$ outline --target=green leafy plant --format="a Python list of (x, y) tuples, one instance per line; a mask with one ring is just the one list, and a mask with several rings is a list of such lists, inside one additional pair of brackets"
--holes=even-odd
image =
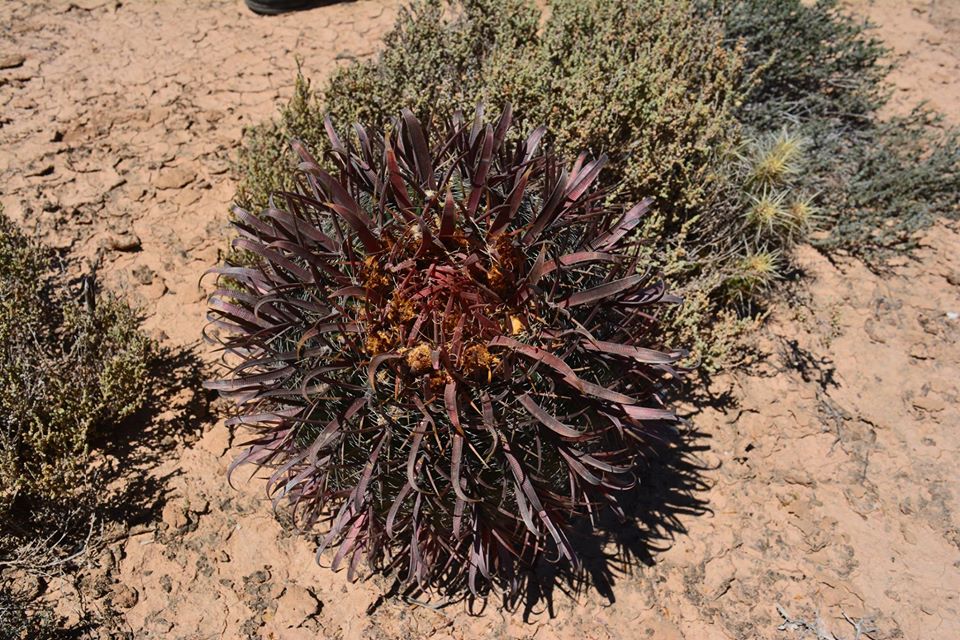
[[(960, 213), (960, 132), (944, 125), (941, 117), (922, 105), (903, 117), (880, 117), (892, 90), (885, 78), (891, 67), (882, 60), (891, 58), (885, 46), (871, 34), (867, 23), (843, 12), (836, 0), (805, 3), (798, 0), (713, 0), (700, 3), (709, 11), (723, 16), (729, 49), (742, 54), (746, 72), (752, 79), (737, 117), (754, 136), (791, 122), (796, 134), (807, 140), (806, 168), (799, 182), (804, 193), (816, 193), (817, 225), (822, 232), (814, 238), (815, 245), (829, 253), (844, 252), (861, 257), (876, 268), (887, 258), (915, 247), (918, 232), (940, 215), (956, 218)], [(793, 205), (802, 217), (813, 211), (799, 204)]]
[(35, 603), (14, 585), (3, 581), (0, 585), (0, 640), (52, 640), (66, 636), (60, 630), (58, 618), (49, 607)]
[(702, 303), (701, 312), (690, 304), (674, 311), (666, 323), (680, 341), (695, 343), (708, 368), (725, 359), (736, 328), (718, 326), (716, 305), (728, 271), (733, 270), (743, 211), (728, 201), (728, 161), (743, 142), (734, 113), (739, 108), (742, 62), (738, 53), (726, 49), (722, 22), (700, 17), (692, 1), (554, 0), (541, 26), (541, 12), (533, 3), (520, 0), (424, 0), (402, 11), (377, 60), (349, 65), (335, 72), (317, 93), (303, 77), (298, 80), (295, 95), (277, 121), (249, 131), (240, 159), (241, 182), (238, 203), (254, 210), (265, 206), (271, 192), (290, 187), (290, 166), (296, 162), (287, 151), (286, 139), (297, 136), (313, 149), (329, 150), (322, 122), (327, 112), (338, 122), (385, 123), (399, 104), (407, 106), (424, 121), (439, 120), (482, 101), (495, 107), (511, 102), (520, 131), (544, 123), (558, 152), (571, 156), (586, 148), (611, 157), (597, 180), (610, 188), (610, 200), (626, 202), (652, 197), (655, 203), (635, 232), (647, 259), (656, 263), (677, 291)]
[(87, 490), (89, 446), (94, 438), (105, 434), (143, 405), (150, 387), (149, 364), (155, 344), (139, 331), (137, 316), (127, 305), (110, 295), (96, 292), (92, 279), (86, 278), (82, 289), (71, 288), (62, 263), (53, 252), (27, 238), (0, 211), (0, 513), (9, 519), (11, 509), (19, 504), (18, 510), (28, 512), (42, 502), (69, 502)]
[(607, 160), (580, 154), (570, 167), (541, 145), (547, 131), (540, 126), (521, 139), (514, 134), (509, 106), (495, 123), (486, 122), (480, 109), (471, 123), (455, 113), (448, 125), (425, 126), (407, 109), (382, 132), (357, 126), (345, 139), (326, 121), (331, 174), (298, 142), (292, 144), (300, 163), (293, 190), (277, 193), (259, 217), (238, 208), (234, 247), (251, 259), (215, 268), (220, 286), (210, 299), (210, 316), (230, 368), (225, 378), (207, 385), (236, 401), (239, 411), (232, 423), (254, 425), (255, 435), (235, 464), (250, 463), (270, 469), (269, 490), (275, 501), (289, 500), (296, 520), (305, 528), (323, 525), (320, 550), (335, 545), (334, 569), (346, 564), (352, 576), (363, 557), (412, 588), (483, 591), (492, 583), (515, 589), (521, 571), (542, 557), (578, 561), (569, 537), (573, 520), (609, 509), (622, 515), (620, 497), (638, 482), (646, 452), (678, 418), (664, 405), (663, 392), (686, 352), (658, 348), (653, 313), (658, 304), (676, 301), (650, 273), (631, 232), (648, 217), (648, 199), (627, 209), (608, 206), (606, 190), (594, 188)]

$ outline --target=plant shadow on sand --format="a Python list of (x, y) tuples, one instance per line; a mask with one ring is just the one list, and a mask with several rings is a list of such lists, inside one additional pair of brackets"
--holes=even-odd
[[(522, 608), (525, 622), (545, 612), (551, 617), (555, 617), (554, 600), (557, 590), (574, 599), (592, 589), (612, 604), (616, 600), (615, 590), (618, 579), (631, 576), (643, 566), (654, 566), (658, 555), (668, 550), (677, 538), (688, 533), (683, 519), (711, 514), (707, 492), (712, 488), (706, 474), (717, 469), (704, 461), (705, 454), (710, 451), (710, 435), (695, 428), (696, 417), (708, 409), (728, 413), (737, 403), (730, 391), (715, 395), (706, 390), (711, 387), (708, 374), (704, 374), (695, 394), (681, 398), (693, 407), (686, 417), (690, 426), (684, 430), (658, 433), (646, 467), (640, 473), (640, 483), (622, 500), (626, 519), (619, 519), (607, 510), (592, 527), (589, 521), (580, 522), (571, 539), (581, 561), (581, 567), (575, 568), (568, 563), (543, 562), (521, 579), (521, 588), (512, 596), (504, 597), (504, 606), (513, 609)], [(760, 356), (760, 362), (780, 361), (773, 367), (774, 375), (781, 375), (787, 371), (796, 371), (805, 382), (816, 382), (821, 392), (839, 386), (831, 360), (803, 349), (796, 340), (782, 339), (777, 352)]]
[(151, 371), (156, 379), (152, 394), (143, 408), (124, 422), (104, 443), (98, 443), (105, 457), (116, 460), (105, 480), (110, 489), (101, 513), (107, 521), (121, 523), (127, 527), (148, 524), (160, 514), (168, 481), (183, 472), (175, 470), (163, 475), (149, 472), (171, 458), (172, 452), (185, 443), (193, 442), (200, 436), (207, 421), (212, 394), (202, 389), (201, 384), (205, 376), (205, 366), (192, 347), (161, 347)]
[(705, 474), (716, 469), (703, 459), (710, 450), (710, 435), (696, 428), (696, 418), (707, 409), (726, 411), (736, 403), (730, 392), (710, 393), (709, 375), (701, 371), (697, 384), (676, 389), (679, 395), (675, 400), (682, 401), (690, 408), (684, 417), (686, 427), (678, 430), (666, 427), (653, 434), (646, 466), (638, 472), (638, 484), (623, 497), (621, 504), (625, 518), (620, 518), (606, 509), (592, 526), (588, 519), (580, 522), (571, 539), (582, 563), (579, 568), (563, 563), (542, 562), (526, 578), (520, 591), (512, 598), (505, 598), (505, 606), (523, 609), (524, 620), (546, 612), (551, 618), (555, 616), (554, 601), (557, 590), (572, 599), (593, 590), (611, 604), (616, 601), (616, 586), (619, 579), (632, 576), (643, 567), (653, 567), (658, 555), (668, 550), (677, 538), (687, 534), (684, 519), (710, 514), (707, 492), (711, 486)]

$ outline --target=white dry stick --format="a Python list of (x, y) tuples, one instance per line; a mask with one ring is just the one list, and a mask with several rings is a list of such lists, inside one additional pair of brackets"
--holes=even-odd
[(870, 634), (876, 632), (877, 628), (873, 624), (874, 620), (874, 616), (865, 616), (856, 621), (852, 619), (843, 611), (841, 611), (842, 615), (849, 624), (854, 627), (855, 635), (854, 640), (861, 640), (861, 638), (873, 638)]
[(801, 618), (793, 618), (782, 605), (777, 604), (777, 608), (778, 612), (784, 620), (784, 623), (779, 626), (777, 630), (789, 631), (801, 630), (805, 632), (809, 631), (816, 634), (817, 640), (843, 640), (838, 638), (824, 628), (822, 619), (818, 614), (813, 624)]

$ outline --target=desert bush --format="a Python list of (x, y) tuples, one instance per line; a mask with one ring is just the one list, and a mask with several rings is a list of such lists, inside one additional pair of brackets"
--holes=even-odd
[(515, 144), (509, 109), (495, 122), (486, 122), (479, 109), (472, 123), (455, 114), (447, 127), (435, 119), (426, 127), (407, 109), (382, 132), (359, 126), (342, 138), (328, 120), (329, 174), (300, 141), (294, 143), (301, 171), (259, 216), (237, 209), (234, 247), (249, 259), (215, 268), (220, 286), (210, 299), (210, 316), (230, 367), (224, 379), (208, 384), (237, 402), (238, 414), (230, 421), (255, 427), (250, 445), (236, 461), (270, 468), (268, 488), (276, 503), (288, 499), (296, 521), (305, 529), (321, 527), (321, 548), (336, 547), (332, 568), (348, 566), (351, 577), (364, 557), (411, 588), (483, 592), (492, 584), (514, 590), (523, 571), (540, 558), (578, 560), (569, 536), (574, 519), (611, 510), (622, 515), (620, 498), (639, 482), (646, 454), (678, 420), (662, 399), (686, 352), (663, 349), (656, 340), (654, 313), (661, 304), (677, 301), (652, 274), (631, 232), (646, 220), (649, 199), (628, 208), (609, 205), (606, 190), (594, 188), (607, 160), (580, 154), (571, 167), (541, 145), (546, 129), (537, 128)]
[(425, 121), (440, 120), (481, 100), (496, 108), (511, 103), (521, 132), (542, 121), (553, 133), (548, 142), (567, 155), (582, 149), (608, 153), (611, 160), (598, 179), (606, 186), (618, 185), (609, 198), (625, 202), (651, 196), (655, 202), (636, 232), (647, 259), (687, 301), (664, 323), (666, 332), (695, 351), (708, 370), (733, 361), (739, 337), (785, 274), (791, 273), (792, 246), (810, 239), (825, 252), (847, 252), (880, 264), (884, 256), (913, 246), (917, 232), (939, 213), (956, 214), (960, 161), (956, 133), (937, 133), (937, 116), (921, 108), (909, 116), (884, 120), (877, 115), (887, 101), (885, 50), (860, 22), (844, 15), (831, 0), (806, 5), (798, 0), (551, 0), (545, 14), (525, 0), (421, 0), (400, 14), (377, 59), (350, 64), (336, 71), (317, 91), (299, 76), (294, 97), (277, 121), (249, 130), (240, 158), (239, 203), (258, 211), (272, 192), (290, 187), (292, 159), (286, 141), (296, 136), (318, 150), (327, 151), (322, 117), (328, 112), (339, 122), (385, 123), (397, 105), (406, 105)]
[(50, 608), (31, 601), (28, 595), (17, 589), (17, 585), (7, 582), (0, 582), (0, 640), (50, 640), (66, 637), (67, 634), (60, 631), (59, 620)]
[(711, 200), (718, 178), (714, 164), (739, 142), (735, 118), (742, 65), (738, 54), (725, 51), (721, 22), (701, 19), (686, 0), (599, 1), (560, 0), (550, 3), (550, 17), (539, 31), (540, 10), (523, 0), (466, 0), (449, 7), (442, 1), (426, 0), (402, 12), (393, 31), (386, 35), (382, 54), (377, 60), (350, 65), (337, 71), (317, 97), (301, 77), (293, 100), (278, 121), (252, 133), (242, 158), (240, 204), (262, 208), (271, 192), (290, 185), (283, 183), (290, 161), (286, 141), (295, 136), (324, 150), (323, 116), (327, 112), (339, 122), (362, 122), (378, 127), (391, 119), (396, 104), (406, 105), (423, 121), (449, 116), (454, 110), (470, 111), (480, 100), (497, 109), (510, 102), (521, 132), (544, 123), (561, 153), (571, 154), (587, 148), (611, 156), (604, 176), (608, 184), (621, 184), (627, 198), (654, 197), (661, 203), (643, 224), (675, 232), (689, 214)]
[(843, 13), (835, 0), (804, 3), (799, 0), (720, 0), (703, 4), (723, 17), (730, 50), (742, 53), (746, 73), (753, 79), (737, 117), (750, 132), (762, 132), (790, 121), (798, 135), (808, 140), (809, 157), (801, 182), (806, 192), (815, 193), (822, 214), (814, 244), (829, 253), (844, 252), (864, 258), (872, 266), (882, 266), (884, 259), (915, 247), (918, 232), (940, 215), (955, 217), (960, 213), (960, 133), (945, 126), (940, 116), (921, 104), (908, 115), (883, 117), (892, 88), (888, 83), (890, 51), (870, 33), (869, 24)]
[(688, 301), (667, 323), (678, 340), (691, 344), (708, 366), (725, 359), (741, 322), (737, 313), (717, 310), (725, 286), (739, 271), (745, 197), (734, 180), (746, 179), (728, 166), (744, 142), (735, 117), (744, 80), (740, 53), (726, 49), (722, 22), (701, 17), (687, 0), (600, 1), (558, 0), (550, 3), (548, 18), (540, 25), (540, 10), (523, 0), (468, 0), (450, 5), (436, 0), (426, 0), (401, 13), (377, 60), (342, 67), (317, 93), (304, 78), (298, 79), (295, 95), (278, 120), (250, 131), (240, 161), (242, 180), (238, 202), (255, 210), (266, 203), (270, 193), (289, 186), (287, 140), (294, 136), (321, 150), (327, 150), (322, 122), (327, 111), (339, 122), (384, 123), (398, 104), (408, 106), (425, 121), (440, 120), (481, 100), (494, 107), (511, 104), (518, 121), (517, 131), (525, 131), (542, 122), (552, 134), (548, 141), (561, 153), (571, 154), (585, 148), (611, 156), (599, 179), (603, 184), (618, 187), (609, 197), (625, 202), (653, 196), (654, 203), (636, 232), (648, 259)]
[(77, 495), (89, 490), (89, 448), (94, 437), (106, 436), (119, 422), (142, 406), (150, 388), (149, 364), (155, 344), (140, 332), (137, 316), (125, 303), (109, 294), (96, 292), (92, 278), (83, 278), (84, 287), (72, 287), (59, 256), (23, 235), (0, 211), (0, 512), (7, 524), (16, 519), (10, 509), (27, 512), (37, 509), (39, 503), (67, 503), (80, 499)]

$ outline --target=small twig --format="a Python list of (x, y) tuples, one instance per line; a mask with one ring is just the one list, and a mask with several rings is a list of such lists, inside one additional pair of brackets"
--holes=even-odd
[(822, 620), (818, 614), (813, 623), (807, 621), (801, 618), (793, 618), (785, 609), (782, 605), (776, 604), (778, 612), (784, 620), (784, 623), (779, 626), (777, 630), (786, 631), (793, 631), (797, 630), (808, 631), (816, 634), (817, 640), (841, 640), (825, 629)]
[(20, 550), (16, 558), (9, 560), (0, 561), (0, 566), (24, 568), (30, 571), (45, 573), (45, 570), (64, 565), (89, 552), (90, 542), (93, 536), (96, 523), (96, 515), (90, 517), (87, 535), (83, 543), (76, 552), (68, 556), (39, 563), (33, 558), (44, 553), (43, 548), (49, 553), (58, 546), (66, 538), (68, 531), (63, 531), (58, 540), (51, 545), (50, 542), (56, 534), (55, 533), (44, 540), (31, 543)]
[(410, 604), (412, 604), (428, 608), (438, 613), (445, 614), (441, 609), (449, 603), (445, 601), (435, 604), (427, 603), (408, 596), (404, 596), (403, 600)]
[(873, 616), (865, 616), (856, 621), (850, 618), (842, 609), (841, 612), (844, 618), (850, 625), (854, 627), (855, 635), (854, 640), (859, 640), (863, 637), (872, 638), (871, 634), (878, 630), (873, 623)]

